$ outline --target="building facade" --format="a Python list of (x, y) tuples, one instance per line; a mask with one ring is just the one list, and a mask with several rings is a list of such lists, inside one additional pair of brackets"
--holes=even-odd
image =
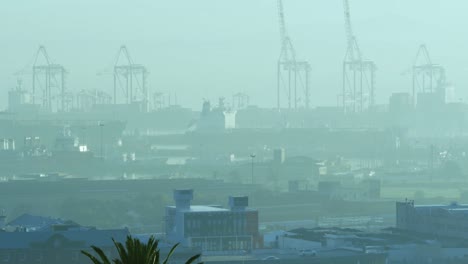
[(465, 239), (468, 238), (468, 205), (462, 205), (455, 203), (448, 205), (439, 205), (417, 206), (414, 205), (414, 201), (396, 202), (396, 209), (397, 217), (396, 221), (398, 229), (445, 237), (461, 238)]
[(262, 240), (259, 234), (259, 226), (258, 211), (253, 209), (248, 208), (248, 197), (229, 197), (229, 208), (222, 208), (218, 206), (210, 206), (190, 205), (193, 198), (193, 190), (176, 190), (174, 193), (175, 206), (166, 206), (165, 223), (166, 234), (169, 241), (180, 243), (185, 246), (199, 248), (205, 251), (231, 251), (244, 250), (248, 251), (260, 246)]

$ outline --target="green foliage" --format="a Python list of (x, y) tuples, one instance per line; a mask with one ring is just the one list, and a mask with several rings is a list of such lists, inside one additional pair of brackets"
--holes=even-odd
[[(58, 216), (65, 219), (71, 219), (83, 225), (87, 225), (96, 226), (102, 228), (112, 228), (126, 226), (130, 227), (149, 226), (153, 229), (155, 224), (154, 220), (163, 218), (164, 206), (172, 202), (170, 198), (160, 194), (150, 194), (143, 193), (125, 197), (108, 197), (104, 195), (100, 196), (84, 197), (75, 197), (66, 199), (58, 205)], [(150, 230), (138, 230), (138, 232), (147, 232)]]
[[(162, 259), (158, 245), (158, 240), (151, 236), (148, 243), (142, 243), (139, 239), (128, 236), (126, 240), (125, 245), (119, 242), (116, 242), (113, 238), (113, 242), (117, 250), (119, 257), (111, 261), (99, 247), (94, 246), (90, 247), (95, 251), (95, 255), (94, 255), (86, 251), (80, 251), (85, 255), (95, 264), (166, 264), (168, 263), (178, 244), (173, 246), (164, 260)], [(189, 264), (194, 263), (201, 255), (194, 255), (184, 263)]]

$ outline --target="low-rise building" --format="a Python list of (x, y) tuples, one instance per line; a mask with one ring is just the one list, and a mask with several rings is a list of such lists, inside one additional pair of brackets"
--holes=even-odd
[(244, 250), (248, 251), (261, 246), (261, 238), (259, 232), (258, 211), (253, 209), (248, 208), (248, 197), (244, 196), (240, 197), (229, 197), (229, 204), (230, 208), (223, 208), (219, 206), (195, 205), (190, 205), (193, 198), (193, 190), (175, 190), (174, 193), (175, 206), (167, 206), (165, 216), (165, 226), (167, 239), (172, 242), (178, 242), (185, 246), (201, 248), (204, 251), (231, 251)]
[(50, 264), (75, 263), (78, 264), (85, 263), (89, 263), (89, 259), (81, 253), (81, 250), (86, 250), (92, 252), (91, 247), (93, 245), (99, 247), (111, 258), (117, 257), (117, 253), (113, 243), (112, 238), (119, 242), (124, 242), (129, 233), (127, 229), (100, 230), (95, 228), (84, 227), (75, 225), (52, 225), (47, 230), (41, 231), (31, 231), (27, 232), (26, 229), (12, 232), (0, 231), (0, 262), (10, 264), (23, 264), (27, 263)]
[[(314, 258), (307, 258), (308, 263), (381, 263), (392, 264), (413, 263), (417, 264), (430, 263), (453, 263), (455, 264), (468, 263), (468, 250), (466, 242), (462, 239), (433, 239), (430, 235), (414, 233), (409, 231), (392, 228), (387, 228), (379, 231), (369, 232), (354, 229), (333, 227), (335, 228), (310, 228), (312, 229), (301, 228), (292, 230), (278, 234), (276, 240), (276, 253), (268, 252), (271, 255), (284, 257), (281, 253), (289, 252), (292, 256), (294, 251), (300, 256), (303, 250), (307, 250), (315, 252)], [(283, 263), (293, 263), (282, 259)]]
[(44, 230), (54, 226), (68, 224), (66, 225), (75, 224), (76, 226), (76, 223), (57, 218), (48, 217), (33, 215), (25, 213), (6, 223), (5, 230), (8, 231), (20, 231), (25, 232), (40, 231), (44, 231)]
[(407, 201), (403, 202), (396, 202), (396, 226), (398, 229), (432, 235), (435, 237), (448, 237), (466, 239), (468, 238), (468, 205), (462, 205), (455, 202), (449, 205), (415, 205), (413, 200)]

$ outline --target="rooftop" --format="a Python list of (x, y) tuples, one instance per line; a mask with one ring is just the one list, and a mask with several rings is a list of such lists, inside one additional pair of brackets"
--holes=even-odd
[(414, 206), (414, 207), (418, 212), (426, 214), (430, 214), (438, 212), (442, 212), (447, 213), (461, 215), (468, 215), (468, 205), (464, 204), (452, 203), (448, 205), (420, 205)]
[(82, 248), (87, 248), (93, 245), (100, 247), (103, 246), (113, 246), (112, 238), (120, 242), (124, 242), (126, 237), (130, 232), (126, 229), (121, 229), (101, 230), (95, 229), (79, 230), (54, 231), (34, 232), (2, 232), (0, 238), (0, 249), (13, 249), (28, 248), (35, 245), (42, 244), (49, 244), (56, 240), (60, 241), (67, 244), (72, 243), (76, 244), (77, 242)]
[[(191, 205), (189, 210), (185, 209), (181, 211), (190, 212), (225, 212), (230, 210), (223, 208), (222, 208), (218, 206), (197, 205)], [(176, 208), (176, 206), (168, 206), (171, 208)]]
[(62, 219), (57, 218), (47, 217), (32, 215), (26, 213), (20, 216), (7, 223), (7, 226), (18, 227), (22, 227), (30, 229), (34, 229), (38, 230), (44, 228), (54, 225), (66, 224), (70, 224), (70, 222)]
[(341, 239), (350, 241), (359, 245), (364, 244), (371, 246), (374, 245), (379, 245), (386, 246), (398, 244), (406, 244), (410, 243), (417, 244), (423, 244), (427, 243), (428, 238), (419, 236), (402, 230), (390, 229), (379, 232), (366, 232), (361, 230), (345, 228), (319, 228), (312, 228), (308, 229), (304, 228), (300, 228), (289, 231), (288, 237), (300, 239), (308, 241), (324, 241), (328, 238), (335, 239)]

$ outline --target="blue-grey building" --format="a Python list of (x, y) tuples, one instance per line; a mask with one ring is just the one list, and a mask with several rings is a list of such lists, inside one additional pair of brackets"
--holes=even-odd
[(176, 190), (174, 193), (175, 206), (167, 206), (165, 216), (165, 228), (168, 241), (180, 243), (185, 246), (199, 248), (205, 251), (225, 251), (248, 250), (259, 247), (263, 243), (259, 233), (258, 210), (248, 208), (248, 197), (244, 196), (240, 197), (229, 197), (229, 208), (223, 208), (219, 206), (195, 205), (190, 205), (193, 198), (193, 190)]
[(448, 205), (415, 205), (413, 200), (402, 202), (396, 202), (396, 226), (398, 229), (410, 231), (444, 237), (462, 238), (464, 239), (468, 238), (468, 205), (463, 205), (455, 203)]

